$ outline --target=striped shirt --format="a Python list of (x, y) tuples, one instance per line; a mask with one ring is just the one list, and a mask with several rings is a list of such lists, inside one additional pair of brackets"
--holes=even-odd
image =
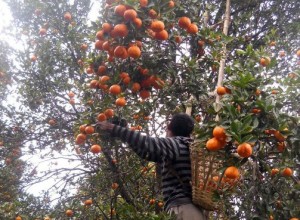
[(191, 167), (189, 149), (189, 143), (191, 139), (187, 137), (181, 137), (179, 136), (162, 138), (158, 138), (146, 136), (137, 131), (130, 130), (126, 128), (115, 125), (112, 131), (112, 135), (120, 138), (124, 142), (128, 143), (131, 148), (138, 154), (138, 156), (149, 161), (157, 162), (162, 168), (162, 190), (165, 206), (165, 210), (169, 210), (169, 208), (174, 206), (192, 203), (192, 192), (190, 183), (191, 181)]

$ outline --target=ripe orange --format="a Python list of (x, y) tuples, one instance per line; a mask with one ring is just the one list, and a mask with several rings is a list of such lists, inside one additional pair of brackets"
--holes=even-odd
[(92, 134), (96, 131), (95, 130), (93, 126), (86, 126), (85, 131), (86, 134)]
[(190, 18), (186, 17), (181, 17), (180, 19), (179, 17), (178, 23), (179, 27), (186, 29), (191, 25), (191, 22)]
[(148, 3), (148, 0), (140, 0), (139, 3), (140, 3), (140, 7), (147, 7)]
[(80, 49), (84, 51), (88, 49), (88, 45), (86, 44), (82, 44), (80, 47)]
[(71, 98), (69, 101), (69, 102), (71, 105), (75, 105), (75, 99)]
[(168, 2), (168, 6), (169, 8), (173, 8), (175, 5), (174, 0), (173, 2), (172, 0)]
[(54, 126), (56, 123), (57, 122), (53, 119), (50, 119), (48, 122), (49, 125)]
[(117, 183), (112, 183), (111, 189), (112, 188), (114, 190), (116, 190), (119, 186), (119, 184)]
[(107, 68), (105, 67), (107, 66), (101, 65), (98, 67), (98, 74), (102, 75), (103, 74), (105, 73)]
[(93, 89), (98, 88), (98, 80), (91, 80), (89, 85), (90, 87), (91, 88), (95, 88)]
[(276, 42), (274, 41), (272, 41), (268, 44), (271, 46), (276, 46)]
[(250, 144), (246, 143), (244, 143), (240, 144), (237, 148), (237, 153), (242, 157), (248, 157), (252, 155), (252, 146)]
[(162, 208), (164, 204), (164, 203), (160, 201), (161, 202), (158, 202), (157, 206), (158, 204), (158, 207)]
[(122, 107), (126, 105), (126, 99), (123, 97), (119, 97), (121, 98), (118, 98), (115, 102), (116, 105), (120, 107)]
[(131, 79), (128, 75), (127, 77), (123, 78), (123, 80), (122, 80), (125, 85), (128, 85), (130, 83)]
[(125, 47), (123, 46), (117, 46), (114, 51), (114, 56), (118, 58), (126, 59), (128, 57), (128, 53)]
[(72, 19), (72, 17), (70, 13), (68, 12), (67, 11), (64, 15), (64, 19), (68, 20), (66, 21), (71, 21)]
[(227, 168), (226, 169), (224, 174), (225, 176), (226, 177), (230, 179), (235, 179), (239, 178), (240, 174), (238, 168), (234, 166), (231, 166)]
[(154, 33), (156, 34), (154, 35), (155, 39), (160, 40), (167, 40), (169, 36), (167, 31), (165, 30), (163, 30), (159, 32)]
[(114, 13), (120, 16), (124, 16), (124, 14), (126, 10), (126, 6), (124, 5), (117, 5), (114, 10)]
[(275, 168), (274, 167), (271, 171), (271, 176), (273, 176), (279, 173), (279, 169)]
[(128, 29), (126, 25), (124, 24), (118, 24), (114, 27), (113, 32), (114, 30), (114, 35), (120, 37), (124, 37), (128, 35)]
[(66, 210), (66, 214), (68, 217), (72, 217), (73, 215), (73, 211), (69, 209), (70, 210)]
[(69, 98), (73, 98), (75, 96), (74, 92), (70, 91), (68, 94)]
[(99, 40), (104, 40), (104, 31), (102, 30), (98, 31), (96, 34), (96, 38)]
[(213, 135), (216, 139), (221, 140), (225, 140), (226, 138), (225, 130), (224, 128), (220, 126), (216, 126), (213, 130)]
[(255, 114), (259, 114), (261, 111), (261, 109), (255, 108), (254, 108), (250, 111)]
[(141, 87), (139, 83), (136, 82), (132, 84), (132, 88), (131, 89), (133, 93), (135, 93), (139, 91), (140, 91)]
[(127, 21), (133, 21), (136, 17), (137, 19), (137, 12), (133, 9), (129, 9), (125, 11), (124, 14), (124, 19)]
[(109, 41), (104, 41), (102, 45), (103, 50), (108, 51), (109, 51), (110, 47), (110, 45)]
[(103, 45), (104, 41), (100, 40), (97, 40), (95, 43), (95, 48), (99, 50), (103, 50)]
[(154, 199), (150, 199), (149, 204), (151, 205), (155, 204), (156, 200)]
[(109, 88), (109, 92), (114, 95), (117, 95), (121, 93), (121, 87), (119, 85), (115, 84), (113, 85)]
[(205, 41), (203, 40), (199, 40), (198, 42), (198, 46), (201, 47), (203, 47), (205, 45)]
[(141, 28), (142, 26), (142, 20), (140, 18), (136, 18), (133, 20), (133, 24), (138, 28)]
[(84, 204), (87, 206), (93, 205), (91, 204), (93, 203), (91, 199), (87, 199), (88, 200), (85, 200)]
[(288, 168), (284, 168), (282, 172), (281, 171), (282, 176), (287, 177), (289, 177), (293, 175), (293, 170), (291, 168), (287, 167)]
[(191, 34), (197, 34), (198, 32), (198, 28), (196, 24), (193, 23), (189, 25), (187, 29), (187, 32)]
[(34, 55), (33, 54), (30, 58), (31, 62), (35, 62), (37, 59), (38, 58)]
[(86, 135), (81, 133), (79, 134), (78, 134), (76, 138), (76, 143), (78, 141), (79, 142), (83, 142), (81, 143), (85, 142), (86, 138)]
[(164, 30), (165, 27), (164, 22), (157, 20), (153, 20), (155, 21), (152, 21), (150, 26), (151, 30), (155, 32), (159, 32), (163, 30)]
[(105, 116), (108, 118), (110, 118), (114, 116), (114, 110), (112, 109), (106, 109), (104, 112)]
[(22, 220), (21, 216), (18, 215), (15, 219), (16, 220)]
[(149, 17), (153, 19), (157, 18), (157, 13), (154, 9), (150, 9), (148, 13)]
[(84, 125), (80, 125), (79, 130), (81, 133), (85, 133), (85, 129), (87, 125), (83, 124)]
[(108, 23), (103, 23), (102, 25), (102, 29), (104, 33), (109, 33), (112, 29), (112, 25)]
[(299, 218), (298, 218), (293, 217), (293, 218), (288, 219), (290, 220), (299, 220)]
[(279, 142), (277, 145), (277, 149), (279, 152), (283, 152), (285, 148), (285, 143), (283, 142)]
[(99, 113), (97, 117), (97, 120), (101, 122), (106, 120), (107, 118), (107, 116), (103, 113)]
[(218, 139), (214, 137), (210, 139), (206, 142), (206, 146), (207, 150), (212, 151), (216, 151), (222, 149), (226, 143), (225, 141), (218, 140)]
[(41, 28), (39, 31), (39, 34), (42, 36), (46, 35), (47, 31), (45, 28)]
[(144, 89), (140, 91), (139, 95), (143, 100), (149, 98), (151, 94), (149, 90)]
[(275, 131), (274, 134), (275, 138), (280, 142), (284, 142), (285, 141), (285, 137), (282, 135), (280, 131)]
[(128, 56), (133, 58), (136, 59), (140, 57), (141, 55), (141, 51), (139, 47), (137, 46), (132, 46), (128, 48), (127, 53), (128, 51)]
[(175, 35), (175, 42), (179, 44), (182, 42), (182, 38), (181, 37), (177, 35), (176, 37)]
[(227, 91), (225, 87), (224, 86), (220, 86), (218, 87), (217, 88), (217, 94), (219, 95), (223, 95), (227, 93)]
[(100, 145), (96, 144), (95, 144), (91, 146), (90, 151), (95, 154), (102, 152), (100, 151), (102, 150)]
[(270, 58), (268, 57), (262, 57), (260, 60), (260, 65), (264, 67), (268, 66), (270, 63)]

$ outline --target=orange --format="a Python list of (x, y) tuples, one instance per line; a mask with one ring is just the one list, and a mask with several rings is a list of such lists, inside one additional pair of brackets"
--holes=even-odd
[(15, 219), (16, 220), (22, 220), (21, 216), (18, 215)]
[(96, 80), (91, 80), (89, 85), (91, 89), (92, 88), (98, 88), (98, 81)]
[(38, 59), (37, 58), (35, 55), (32, 55), (30, 58), (31, 61), (34, 62)]
[(109, 88), (109, 92), (114, 95), (117, 95), (121, 93), (121, 87), (119, 85), (115, 84), (113, 85)]
[(140, 3), (140, 7), (147, 7), (148, 3), (148, 0), (140, 0), (139, 3)]
[(85, 133), (85, 129), (87, 125), (83, 124), (85, 125), (80, 125), (79, 129), (81, 133)]
[(49, 125), (54, 126), (56, 123), (57, 122), (53, 119), (50, 119), (48, 122)]
[(123, 80), (122, 80), (125, 85), (128, 85), (130, 83), (131, 79), (128, 75), (127, 77), (123, 78)]
[(191, 34), (197, 34), (198, 32), (198, 28), (196, 24), (193, 23), (189, 25), (187, 29), (187, 32)]
[(88, 46), (87, 44), (82, 44), (80, 48), (82, 49), (80, 50), (85, 50), (83, 51), (87, 50)]
[(72, 217), (73, 215), (73, 211), (71, 210), (66, 210), (66, 214), (68, 217)]
[(287, 167), (288, 168), (284, 168), (282, 172), (281, 171), (282, 176), (287, 177), (291, 177), (293, 174), (293, 170), (291, 168)]
[(227, 92), (226, 88), (222, 86), (218, 86), (220, 87), (217, 87), (217, 94), (220, 95), (225, 95)]
[(93, 74), (94, 72), (94, 71), (93, 67), (88, 67), (86, 70), (87, 74)]
[(47, 31), (45, 28), (41, 28), (39, 31), (39, 34), (42, 36), (46, 35)]
[(101, 77), (99, 81), (101, 84), (105, 84), (110, 78), (111, 77), (105, 75)]
[(118, 98), (115, 102), (116, 105), (120, 107), (122, 107), (126, 105), (126, 99), (123, 97), (119, 97), (121, 98)]
[(264, 57), (263, 56), (260, 60), (260, 65), (264, 67), (268, 66), (270, 64), (270, 60), (268, 58)]
[(252, 146), (250, 144), (246, 143), (244, 143), (240, 144), (237, 148), (237, 153), (242, 157), (248, 157), (252, 155)]
[(182, 38), (181, 37), (177, 35), (176, 37), (175, 35), (175, 42), (179, 44), (182, 42)]
[(108, 33), (112, 30), (112, 25), (108, 23), (104, 23), (103, 22), (102, 27), (103, 32)]
[(146, 99), (150, 97), (151, 94), (149, 90), (144, 89), (140, 91), (139, 95), (142, 99)]
[(105, 116), (108, 118), (110, 118), (114, 116), (114, 110), (112, 109), (106, 109), (104, 112)]
[(69, 102), (71, 105), (75, 105), (75, 101), (72, 97), (69, 101)]
[(125, 72), (121, 72), (119, 76), (120, 76), (121, 79), (123, 79), (129, 76), (129, 74)]
[(95, 43), (95, 48), (99, 50), (103, 50), (103, 45), (104, 41), (100, 40), (97, 40)]
[(158, 77), (154, 76), (153, 76), (149, 78), (152, 78), (152, 84), (155, 89), (161, 89), (163, 88), (165, 84), (163, 80)]
[(158, 204), (158, 207), (162, 208), (164, 204), (163, 202), (158, 202), (157, 206)]
[(101, 65), (98, 67), (98, 73), (101, 75), (105, 73), (107, 68), (105, 67), (107, 66)]
[(230, 179), (235, 179), (239, 178), (240, 174), (238, 168), (234, 166), (231, 166), (227, 168), (226, 169), (224, 174), (225, 176), (226, 177)]
[(279, 173), (279, 169), (275, 168), (274, 167), (271, 171), (271, 176), (273, 176)]
[(283, 152), (285, 148), (285, 143), (283, 142), (279, 142), (277, 146), (277, 150), (280, 152)]
[(139, 91), (140, 91), (141, 87), (139, 83), (136, 82), (132, 84), (132, 88), (131, 89), (133, 93), (135, 93)]
[(126, 48), (123, 46), (117, 46), (114, 51), (114, 55), (115, 57), (124, 59), (128, 57), (128, 54)]
[(114, 190), (115, 190), (119, 187), (118, 183), (112, 183), (111, 189), (112, 188)]
[(168, 7), (173, 8), (175, 5), (174, 1), (169, 1), (168, 3)]
[(151, 30), (155, 32), (159, 32), (163, 30), (164, 30), (165, 26), (163, 22), (158, 20), (153, 20), (155, 21), (152, 21), (150, 26)]
[(259, 114), (261, 111), (261, 109), (255, 108), (254, 108), (250, 111), (255, 114)]
[(72, 17), (70, 13), (68, 12), (67, 11), (64, 15), (64, 19), (68, 20), (66, 21), (71, 21), (72, 19)]
[(100, 151), (102, 150), (100, 145), (96, 144), (94, 145), (92, 145), (90, 149), (91, 152), (95, 154), (102, 152)]
[(85, 131), (86, 134), (92, 134), (96, 131), (95, 130), (93, 126), (86, 126)]
[(75, 95), (74, 92), (70, 91), (68, 94), (68, 95), (70, 98), (74, 98)]
[(136, 59), (140, 57), (141, 55), (141, 51), (139, 47), (137, 46), (132, 46), (128, 48), (127, 53), (128, 51), (128, 56), (133, 58)]
[(190, 18), (186, 17), (181, 17), (180, 19), (179, 17), (178, 23), (179, 27), (186, 29), (191, 25), (191, 22)]
[(84, 204), (87, 206), (93, 205), (91, 204), (93, 203), (91, 199), (87, 199), (88, 200), (85, 200)]
[(155, 204), (156, 200), (154, 199), (150, 199), (149, 204), (151, 205)]
[(274, 134), (275, 138), (280, 142), (281, 142), (285, 141), (285, 137), (282, 135), (280, 131), (275, 131)]
[(138, 28), (141, 28), (142, 26), (142, 20), (140, 18), (136, 18), (133, 20), (133, 24)]
[(101, 121), (105, 121), (107, 118), (107, 117), (104, 113), (100, 113), (99, 115), (98, 113), (97, 120), (101, 122)]
[(126, 25), (124, 24), (117, 24), (114, 28), (113, 30), (115, 35), (120, 37), (124, 37), (128, 35), (128, 29)]
[(149, 17), (153, 19), (157, 18), (157, 13), (154, 9), (150, 9), (148, 13)]
[(110, 47), (110, 45), (109, 41), (104, 41), (102, 45), (103, 50), (109, 51)]
[(272, 41), (268, 44), (271, 46), (276, 46), (276, 42), (274, 41)]
[(124, 5), (117, 5), (114, 10), (114, 13), (120, 16), (124, 16), (124, 14), (126, 10), (126, 6)]
[(205, 45), (205, 41), (203, 40), (199, 40), (198, 42), (198, 46), (201, 47), (203, 47)]
[(96, 38), (99, 40), (104, 40), (104, 31), (102, 30), (98, 31), (96, 34)]
[(224, 145), (226, 142), (218, 140), (218, 139), (214, 137), (210, 139), (206, 142), (206, 146), (207, 150), (212, 151), (216, 151), (221, 149), (225, 146)]
[(125, 11), (124, 14), (124, 19), (127, 21), (133, 21), (136, 17), (137, 19), (137, 12), (133, 9), (129, 9)]
[(213, 130), (213, 135), (216, 139), (221, 140), (225, 140), (226, 138), (225, 130), (224, 128), (220, 126), (216, 126)]
[(154, 36), (156, 38), (154, 39), (161, 40), (167, 40), (168, 38), (168, 32), (165, 30), (163, 30), (159, 32), (156, 32)]

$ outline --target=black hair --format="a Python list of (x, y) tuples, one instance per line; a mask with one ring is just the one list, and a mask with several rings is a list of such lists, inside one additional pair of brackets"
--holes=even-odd
[(173, 116), (169, 124), (168, 125), (167, 129), (171, 131), (174, 136), (180, 136), (189, 137), (192, 132), (194, 128), (194, 122), (193, 118), (188, 115), (184, 113), (180, 113), (173, 115)]

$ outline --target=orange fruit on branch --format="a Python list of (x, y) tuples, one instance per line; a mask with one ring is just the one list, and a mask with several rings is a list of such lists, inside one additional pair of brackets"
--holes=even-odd
[(270, 63), (271, 59), (268, 57), (262, 57), (260, 60), (260, 65), (264, 67), (268, 66)]
[(163, 30), (164, 30), (165, 27), (164, 22), (157, 20), (155, 20), (151, 22), (151, 27), (150, 25), (151, 30), (155, 32), (159, 32)]
[(119, 184), (117, 183), (112, 183), (111, 189), (112, 188), (114, 190), (116, 190), (119, 186)]
[(186, 29), (191, 25), (191, 22), (190, 18), (186, 17), (181, 17), (180, 19), (179, 17), (178, 23), (179, 27)]
[(163, 30), (159, 32), (155, 32), (154, 38), (158, 40), (167, 40), (169, 36), (167, 31), (165, 30)]
[(108, 23), (103, 23), (102, 25), (102, 29), (104, 33), (109, 33), (112, 29), (112, 25)]
[(227, 94), (228, 90), (227, 88), (223, 86), (219, 86), (218, 88), (217, 86), (217, 94), (219, 95), (223, 95)]
[(119, 97), (121, 98), (118, 98), (115, 102), (116, 105), (120, 107), (122, 107), (126, 105), (126, 99), (123, 97)]
[(92, 134), (96, 131), (95, 130), (93, 126), (86, 126), (85, 131), (86, 134)]
[(67, 11), (64, 15), (64, 19), (68, 21), (71, 21), (72, 19), (72, 17), (70, 13), (68, 12)]
[(173, 2), (172, 0), (168, 2), (168, 7), (170, 8), (174, 8), (175, 5), (174, 0)]
[(150, 9), (148, 13), (149, 17), (153, 19), (157, 18), (157, 16), (158, 16), (156, 11), (154, 9)]
[(240, 175), (240, 173), (237, 167), (233, 166), (231, 166), (227, 168), (226, 169), (224, 173), (225, 177), (229, 178), (230, 179), (238, 179)]
[(129, 47), (127, 51), (128, 52), (128, 56), (133, 58), (136, 59), (140, 57), (141, 55), (141, 51), (139, 47), (134, 45), (134, 46)]
[(102, 50), (103, 50), (103, 45), (104, 41), (102, 40), (97, 40), (95, 43), (95, 49)]
[(90, 151), (94, 154), (100, 153), (101, 151), (102, 150), (100, 145), (96, 144), (95, 144), (91, 146)]
[(274, 135), (276, 139), (280, 142), (284, 142), (285, 141), (285, 137), (282, 135), (280, 131), (275, 131)]
[(225, 130), (224, 128), (220, 126), (216, 126), (213, 130), (213, 135), (216, 139), (221, 140), (225, 140), (226, 138)]
[(143, 100), (149, 98), (151, 95), (150, 91), (145, 89), (144, 89), (140, 91), (139, 95)]
[(125, 47), (123, 46), (117, 46), (114, 51), (114, 55), (115, 57), (124, 59), (128, 57), (128, 53)]
[(89, 206), (93, 204), (91, 203), (93, 203), (91, 199), (87, 199), (86, 201), (85, 199), (84, 205)]
[(97, 117), (97, 120), (101, 122), (107, 120), (107, 116), (103, 113), (99, 113)]
[(148, 3), (148, 0), (140, 0), (139, 3), (140, 3), (140, 7), (143, 7), (141, 8), (146, 7), (147, 7)]
[(193, 23), (189, 25), (187, 29), (187, 32), (191, 34), (197, 34), (198, 32), (198, 28), (196, 24)]
[(271, 176), (273, 176), (279, 173), (279, 169), (275, 168), (274, 167), (271, 171)]
[(117, 5), (114, 10), (114, 13), (120, 16), (124, 16), (124, 14), (127, 9), (125, 5)]
[(226, 142), (224, 141), (218, 140), (218, 139), (214, 137), (210, 139), (206, 142), (206, 146), (207, 150), (212, 151), (216, 151), (221, 149), (225, 146)]
[(284, 168), (281, 173), (282, 176), (287, 177), (291, 177), (293, 174), (293, 170), (291, 168), (287, 167), (288, 168)]
[(121, 87), (119, 85), (115, 84), (113, 85), (109, 88), (109, 92), (114, 95), (117, 95), (121, 93)]
[(141, 19), (140, 18), (136, 18), (133, 20), (133, 24), (138, 28), (141, 28), (143, 23)]
[(114, 27), (113, 31), (115, 36), (122, 37), (124, 37), (128, 35), (128, 29), (126, 25), (124, 24), (118, 24)]
[(104, 112), (105, 116), (108, 118), (110, 118), (114, 116), (114, 110), (112, 109), (106, 109)]
[(73, 211), (69, 209), (70, 210), (66, 210), (66, 214), (68, 217), (72, 217), (73, 215)]
[(241, 143), (243, 144), (238, 145), (237, 149), (237, 153), (242, 157), (248, 157), (252, 155), (252, 146), (250, 144), (246, 143)]
[(124, 14), (124, 19), (127, 21), (133, 21), (136, 17), (137, 19), (137, 12), (133, 9), (129, 9), (125, 11)]
[(133, 82), (131, 89), (133, 93), (135, 93), (139, 91), (140, 91), (141, 87), (139, 83), (135, 82), (134, 84)]

